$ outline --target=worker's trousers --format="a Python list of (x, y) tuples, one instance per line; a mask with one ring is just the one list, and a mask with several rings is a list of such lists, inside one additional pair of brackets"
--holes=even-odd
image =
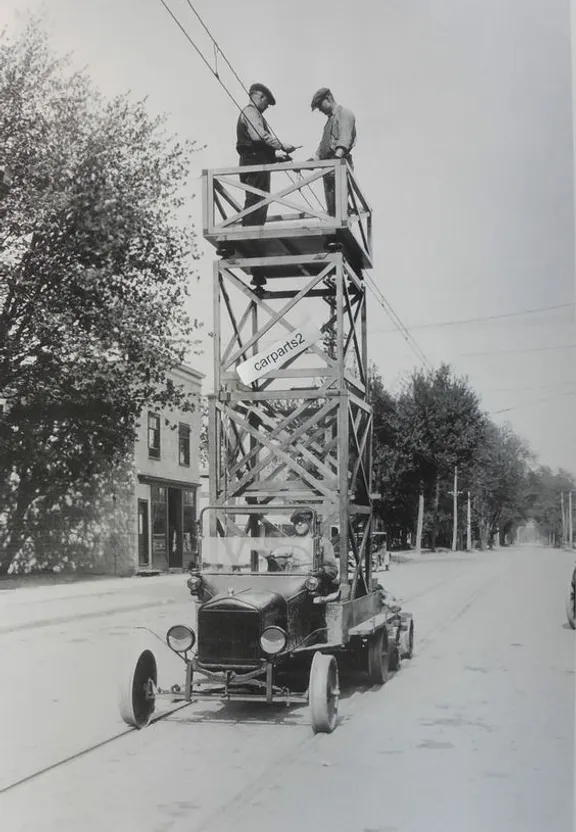
[[(240, 173), (240, 182), (265, 192), (269, 194), (270, 188), (270, 171), (259, 171), (255, 172)], [(242, 218), (242, 226), (264, 225), (266, 222), (268, 207), (268, 203), (262, 207), (254, 210)], [(240, 165), (270, 164), (274, 160), (257, 153), (247, 155), (240, 156)], [(263, 196), (246, 191), (244, 209), (248, 209), (262, 201)]]
[[(336, 195), (335, 176), (333, 172), (328, 172), (323, 178), (324, 189), (326, 202), (327, 213), (331, 216), (336, 216)], [(353, 163), (351, 155), (348, 155), (344, 157), (353, 170)]]

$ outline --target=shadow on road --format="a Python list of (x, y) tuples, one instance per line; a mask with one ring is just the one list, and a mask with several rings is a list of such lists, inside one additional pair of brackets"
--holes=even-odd
[[(234, 701), (230, 702), (221, 702), (216, 699), (212, 702), (200, 701), (192, 702), (190, 706), (172, 715), (167, 715), (164, 720), (171, 723), (188, 724), (208, 724), (279, 725), (291, 726), (308, 724), (310, 720), (307, 702), (300, 702), (292, 704), (278, 702), (270, 704), (259, 702)], [(368, 686), (362, 673), (346, 670), (341, 673), (340, 680), (341, 692), (340, 699), (343, 703), (355, 694), (362, 695), (386, 686)], [(346, 722), (351, 716), (341, 715), (338, 723)], [(396, 674), (390, 673), (390, 680)]]

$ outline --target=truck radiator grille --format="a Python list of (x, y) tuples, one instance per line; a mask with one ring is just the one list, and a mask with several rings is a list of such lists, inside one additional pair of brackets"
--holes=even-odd
[(200, 610), (198, 624), (198, 659), (205, 664), (233, 665), (245, 662), (256, 664), (262, 655), (259, 644), (260, 628), (260, 616), (257, 612), (247, 611), (238, 611)]

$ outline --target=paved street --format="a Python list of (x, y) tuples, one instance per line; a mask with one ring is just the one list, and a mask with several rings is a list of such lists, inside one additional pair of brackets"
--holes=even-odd
[[(227, 707), (202, 703), (185, 708), (141, 732), (135, 731), (0, 794), (1, 832), (116, 832), (268, 832), (330, 830), (349, 832), (567, 832), (573, 831), (574, 759), (574, 634), (564, 622), (564, 596), (574, 559), (567, 552), (521, 547), (488, 553), (424, 556), (394, 566), (381, 577), (416, 616), (416, 654), (382, 689), (345, 690), (339, 727), (331, 736), (312, 736), (306, 707), (270, 708), (238, 703)], [(179, 662), (148, 632), (132, 628), (142, 624), (163, 634), (168, 624), (189, 620), (191, 606), (183, 575), (159, 578), (4, 593), (0, 598), (0, 659), (3, 667), (0, 789), (123, 731), (116, 704), (116, 679), (133, 639), (156, 648), (162, 680), (180, 681)]]

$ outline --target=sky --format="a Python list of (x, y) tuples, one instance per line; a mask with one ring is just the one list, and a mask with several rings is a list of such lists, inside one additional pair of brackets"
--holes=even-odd
[[(576, 367), (573, 85), (571, 81), (570, 0), (356, 0), (293, 0), (285, 5), (262, 0), (195, 0), (193, 4), (246, 86), (257, 80), (270, 86), (278, 102), (266, 114), (282, 141), (304, 146), (294, 157), (305, 160), (317, 146), (324, 116), (310, 111), (311, 94), (320, 86), (329, 86), (338, 101), (355, 112), (359, 139), (354, 154), (356, 176), (374, 211), (374, 268), (370, 274), (432, 364), (450, 363), (458, 375), (467, 375), (485, 409), (498, 424), (507, 421), (526, 439), (544, 464), (576, 470)], [(190, 194), (190, 212), (201, 237), (201, 169), (235, 165), (235, 106), (157, 0), (50, 0), (48, 16), (55, 50), (72, 53), (73, 64), (84, 67), (106, 96), (129, 91), (136, 100), (147, 96), (149, 111), (167, 113), (171, 129), (198, 142)], [(376, 300), (369, 295), (369, 352), (387, 385), (394, 391), (419, 362)], [(205, 391), (211, 386), (211, 247), (201, 240), (200, 280), (193, 280), (194, 314), (205, 320), (204, 353), (190, 362), (207, 375)], [(166, 0), (199, 47), (213, 60), (213, 51), (187, 0)], [(13, 27), (22, 11), (43, 8), (38, 0), (2, 0), (0, 24)], [(218, 69), (238, 101), (244, 102), (244, 92), (219, 59)]]

